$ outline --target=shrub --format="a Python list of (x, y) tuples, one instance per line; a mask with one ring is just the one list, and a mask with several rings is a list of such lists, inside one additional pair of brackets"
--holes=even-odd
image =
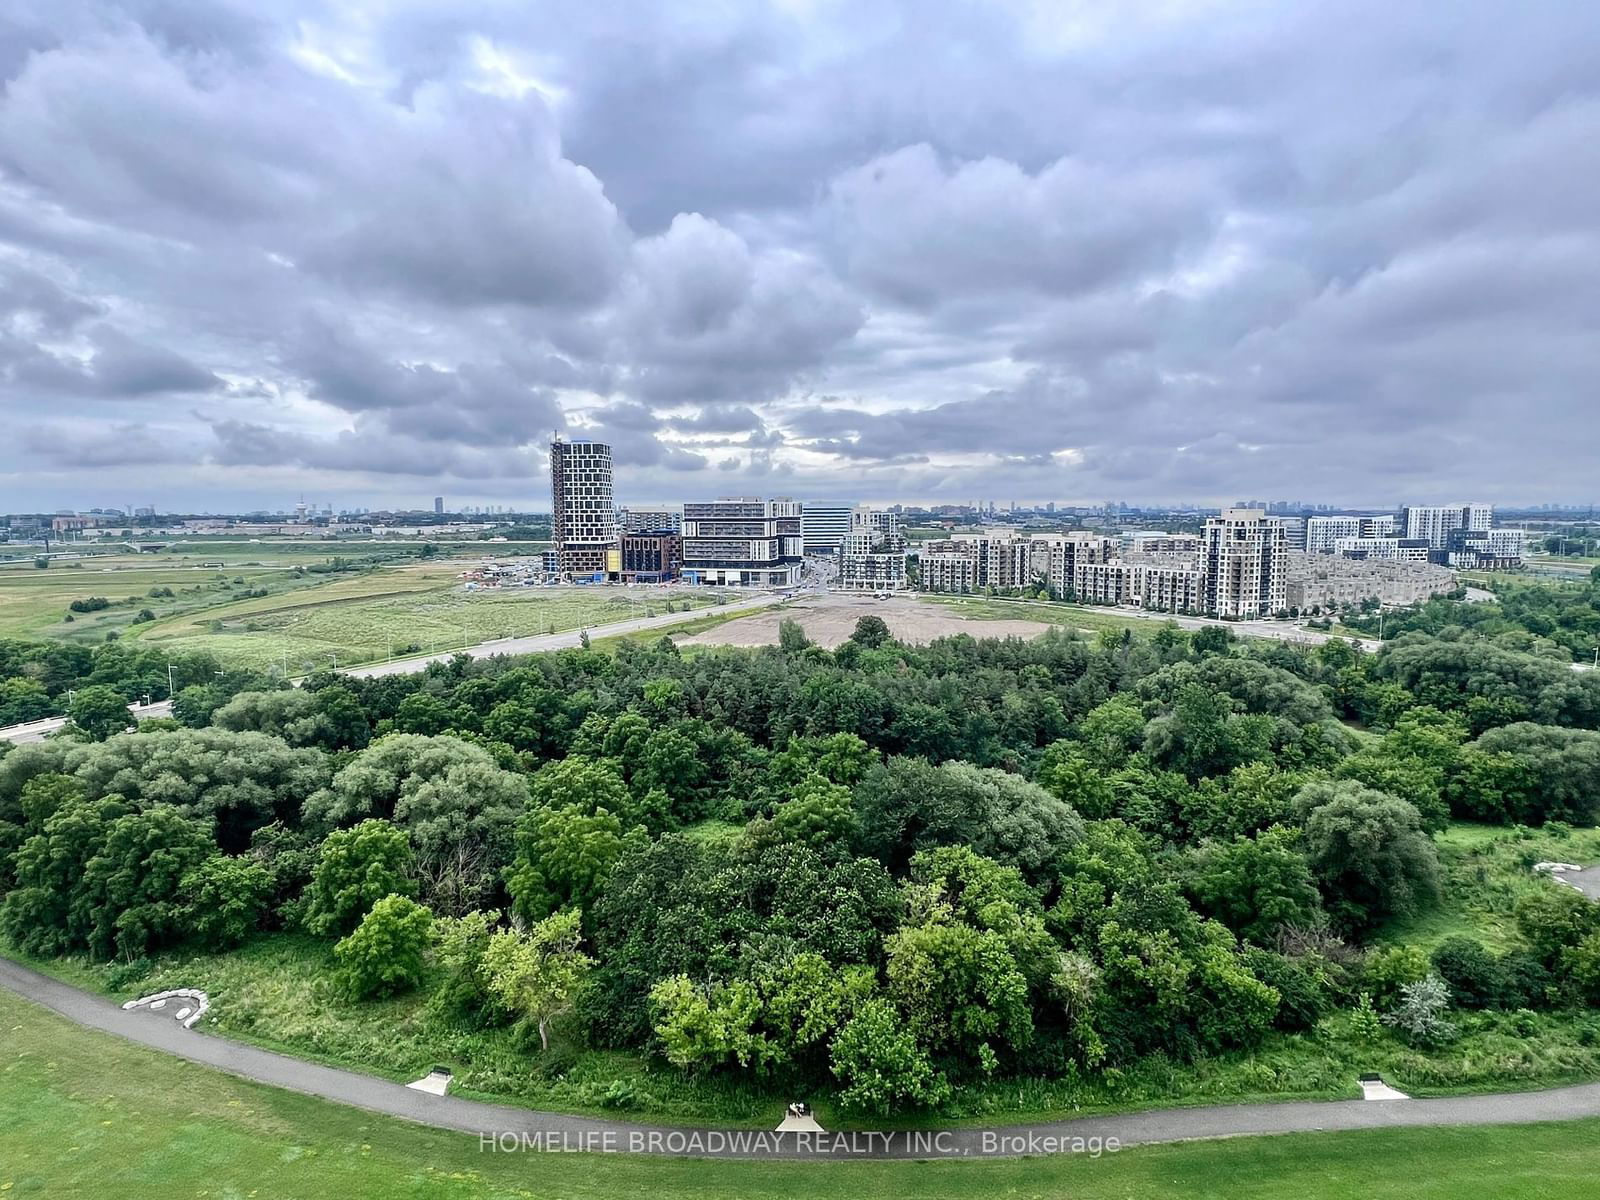
[(1477, 940), (1462, 934), (1445, 939), (1432, 953), (1431, 962), (1435, 972), (1449, 985), (1452, 995), (1461, 1007), (1475, 1009), (1500, 1007), (1506, 1000), (1507, 986), (1504, 972), (1499, 961)]
[(1450, 1000), (1448, 987), (1438, 975), (1432, 974), (1422, 980), (1404, 985), (1401, 990), (1401, 1000), (1396, 1009), (1383, 1018), (1384, 1023), (1394, 1028), (1412, 1045), (1421, 1047), (1434, 1046), (1453, 1039), (1458, 1028), (1446, 1018)]
[(1552, 884), (1535, 890), (1517, 900), (1514, 911), (1517, 927), (1541, 962), (1552, 968), (1559, 963), (1565, 950), (1600, 930), (1600, 906), (1572, 888)]
[(424, 956), (432, 937), (433, 918), (429, 911), (404, 896), (389, 895), (372, 906), (355, 931), (335, 945), (334, 954), (340, 965), (344, 987), (352, 997), (361, 998), (388, 995), (415, 987), (421, 980), (424, 970)]
[(1400, 997), (1404, 986), (1424, 979), (1430, 971), (1429, 960), (1419, 948), (1412, 946), (1387, 946), (1375, 950), (1367, 956), (1362, 973), (1362, 988), (1380, 1008), (1386, 1008)]

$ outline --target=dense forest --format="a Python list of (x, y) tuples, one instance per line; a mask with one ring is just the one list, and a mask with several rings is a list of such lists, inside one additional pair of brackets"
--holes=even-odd
[(67, 736), (8, 749), (0, 763), (0, 935), (31, 955), (85, 954), (131, 961), (183, 942), (225, 951), (267, 930), (300, 929), (334, 944), (343, 986), (359, 998), (429, 986), (431, 1009), (466, 1028), (519, 1027), (532, 1055), (569, 1043), (642, 1049), (686, 1071), (835, 1086), (846, 1105), (877, 1112), (935, 1105), (966, 1080), (1106, 1071), (1156, 1052), (1179, 1059), (1258, 1044), (1270, 1031), (1308, 1029), (1334, 1008), (1351, 1009), (1421, 1043), (1443, 1035), (1443, 1006), (1548, 1010), (1600, 1002), (1600, 906), (1554, 885), (1516, 907), (1517, 946), (1499, 951), (1456, 937), (1431, 957), (1365, 949), (1374, 929), (1435, 904), (1441, 875), (1431, 834), (1453, 819), (1524, 825), (1595, 824), (1600, 801), (1600, 679), (1520, 641), (1452, 628), (1404, 633), (1370, 656), (1337, 639), (1314, 649), (1232, 638), (1225, 629), (999, 641), (952, 637), (918, 649), (893, 642), (879, 619), (863, 618), (849, 642), (828, 653), (787, 622), (774, 649), (681, 653), (671, 642), (434, 665), (421, 674), (364, 680), (323, 672), (294, 689), (185, 662), (173, 718), (121, 733), (126, 680), (155, 678), (137, 650), (0, 647), (0, 696), (55, 695), (69, 676), (79, 687)]

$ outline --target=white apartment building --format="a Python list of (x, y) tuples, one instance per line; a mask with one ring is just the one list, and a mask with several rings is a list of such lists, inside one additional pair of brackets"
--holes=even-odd
[(1268, 616), (1287, 606), (1285, 589), (1287, 549), (1284, 527), (1258, 509), (1229, 508), (1206, 522), (1201, 563), (1203, 578), (1202, 610), (1218, 616), (1240, 618)]
[(552, 538), (558, 553), (561, 572), (573, 575), (607, 571), (607, 552), (618, 547), (617, 519), (613, 493), (612, 451), (609, 445), (585, 439), (557, 439), (550, 444), (550, 460), (552, 487)]
[(1401, 511), (1405, 538), (1426, 540), (1431, 550), (1442, 551), (1447, 550), (1450, 534), (1456, 530), (1487, 531), (1493, 526), (1493, 507), (1479, 502), (1441, 506), (1407, 506)]
[(845, 590), (876, 591), (902, 590), (907, 586), (907, 554), (906, 541), (898, 514), (872, 510), (863, 506), (852, 511), (850, 528), (844, 540), (840, 560), (839, 586)]
[(1336, 553), (1339, 540), (1361, 537), (1361, 518), (1354, 516), (1337, 515), (1333, 516), (1314, 516), (1307, 519), (1305, 550), (1310, 553), (1329, 554)]
[(1139, 531), (1127, 536), (1123, 542), (1128, 553), (1136, 555), (1163, 554), (1199, 554), (1203, 540), (1199, 534), (1173, 533), (1154, 531)]
[(1460, 529), (1452, 532), (1445, 557), (1451, 566), (1491, 569), (1507, 569), (1521, 566), (1525, 555), (1527, 534), (1525, 530), (1514, 528), (1492, 528), (1481, 530)]
[[(978, 558), (975, 547), (944, 550), (925, 550), (919, 556), (920, 586), (924, 591), (957, 594), (970, 594), (978, 590)], [(952, 543), (939, 543), (948, 546)]]
[(1084, 562), (1079, 564), (1075, 573), (1075, 593), (1083, 603), (1134, 606), (1156, 611), (1187, 613), (1200, 611), (1203, 577), (1199, 565), (1172, 566), (1115, 560), (1108, 562)]
[(1339, 556), (1353, 559), (1428, 562), (1430, 557), (1430, 547), (1423, 539), (1405, 539), (1394, 537), (1363, 537), (1340, 538), (1335, 544), (1334, 551)]

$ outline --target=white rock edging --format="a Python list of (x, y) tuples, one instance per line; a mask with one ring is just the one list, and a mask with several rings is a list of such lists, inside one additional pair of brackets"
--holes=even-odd
[(186, 1009), (180, 1010), (180, 1023), (187, 1028), (191, 1028), (209, 1008), (209, 1000), (206, 992), (196, 989), (181, 988), (156, 993), (125, 1002), (121, 1007), (125, 1010), (131, 1010), (144, 1006), (153, 1008), (164, 1007), (166, 1001), (175, 998), (191, 1000), (196, 1002), (192, 1011)]

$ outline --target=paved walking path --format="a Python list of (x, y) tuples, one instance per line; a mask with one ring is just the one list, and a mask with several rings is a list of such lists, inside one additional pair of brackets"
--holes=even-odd
[(485, 1148), (523, 1146), (735, 1158), (874, 1158), (907, 1159), (1085, 1152), (1116, 1142), (1123, 1146), (1208, 1138), (1408, 1126), (1513, 1124), (1600, 1116), (1600, 1083), (1533, 1092), (1387, 1101), (1293, 1102), (1187, 1108), (1079, 1118), (1035, 1125), (916, 1132), (808, 1134), (671, 1128), (552, 1113), (418, 1092), (396, 1082), (309, 1062), (179, 1026), (176, 1022), (122, 1009), (102, 998), (0, 957), (0, 985), (77, 1023), (255, 1081), (435, 1127), (478, 1135)]

